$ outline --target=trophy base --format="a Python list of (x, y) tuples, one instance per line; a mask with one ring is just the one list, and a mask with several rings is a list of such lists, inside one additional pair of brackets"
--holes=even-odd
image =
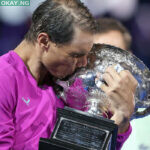
[(86, 112), (84, 112), (70, 108), (66, 107), (63, 109), (58, 109), (58, 117), (57, 122), (53, 131), (50, 139), (45, 139), (41, 138), (40, 140), (39, 147), (40, 150), (106, 150), (110, 149), (111, 150), (115, 150), (116, 140), (118, 127), (117, 126), (114, 122), (110, 120), (100, 116), (95, 116)]

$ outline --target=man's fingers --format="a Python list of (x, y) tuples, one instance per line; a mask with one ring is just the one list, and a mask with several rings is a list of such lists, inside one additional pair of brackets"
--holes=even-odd
[(135, 92), (135, 90), (138, 84), (138, 82), (134, 77), (128, 70), (125, 70), (121, 72), (120, 73), (121, 78), (125, 80), (127, 82), (129, 82), (127, 83), (131, 85), (130, 86), (133, 92)]
[(107, 85), (103, 84), (101, 84), (100, 88), (102, 88), (100, 89), (106, 93), (108, 92), (109, 88)]
[(114, 66), (109, 66), (106, 70), (105, 72), (108, 73), (112, 76), (113, 80), (119, 80), (120, 79), (119, 75), (114, 68)]
[(105, 82), (106, 82), (108, 86), (111, 86), (113, 81), (113, 77), (107, 72), (105, 73), (104, 73), (102, 77)]

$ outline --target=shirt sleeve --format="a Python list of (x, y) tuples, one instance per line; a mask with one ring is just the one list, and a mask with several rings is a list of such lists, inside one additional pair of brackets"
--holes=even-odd
[[(129, 128), (128, 129), (125, 133), (119, 134), (117, 136), (116, 149), (117, 150), (121, 150), (121, 148), (130, 135), (132, 131), (132, 129), (131, 124), (129, 124)], [(107, 113), (103, 114), (103, 117), (110, 119), (112, 116), (112, 114), (109, 110)]]
[(14, 107), (13, 100), (10, 90), (11, 91), (9, 87), (10, 87), (10, 83), (8, 83), (8, 81), (3, 78), (0, 77), (0, 149), (5, 150), (11, 150), (13, 146), (14, 140), (14, 135), (15, 131), (13, 115), (14, 111)]
[(121, 150), (121, 148), (130, 135), (132, 131), (131, 123), (130, 125), (129, 123), (129, 128), (128, 129), (125, 133), (119, 134), (117, 136), (116, 149), (117, 150)]

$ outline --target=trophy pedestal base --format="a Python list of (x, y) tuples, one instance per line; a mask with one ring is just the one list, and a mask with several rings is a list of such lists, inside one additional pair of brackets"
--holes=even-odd
[(86, 112), (84, 112), (66, 107), (63, 109), (58, 109), (58, 118), (50, 139), (45, 139), (41, 138), (40, 141), (39, 146), (39, 150), (106, 150), (110, 149), (111, 150), (115, 150), (117, 131), (118, 128), (116, 124), (112, 121), (103, 117), (99, 116), (95, 116)]

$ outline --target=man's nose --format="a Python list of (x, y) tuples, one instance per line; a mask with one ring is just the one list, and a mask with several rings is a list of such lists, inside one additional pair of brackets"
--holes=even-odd
[(86, 67), (87, 63), (87, 56), (82, 56), (84, 57), (79, 58), (77, 64), (78, 69), (79, 68), (82, 67)]

